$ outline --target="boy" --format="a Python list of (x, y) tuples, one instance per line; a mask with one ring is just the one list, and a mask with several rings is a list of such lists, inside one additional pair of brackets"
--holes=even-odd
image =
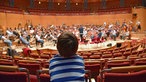
[(84, 79), (85, 70), (83, 69), (85, 68), (83, 58), (82, 58), (76, 54), (76, 53), (78, 49), (78, 40), (76, 36), (72, 33), (68, 32), (65, 32), (63, 33), (58, 37), (57, 42), (57, 49), (59, 53), (59, 54), (54, 56), (50, 61), (49, 68), (50, 72), (51, 82), (82, 82), (86, 81)]

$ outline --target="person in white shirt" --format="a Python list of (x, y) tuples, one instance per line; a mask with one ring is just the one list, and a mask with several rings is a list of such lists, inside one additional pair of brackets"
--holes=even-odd
[(1, 37), (5, 44), (6, 43), (10, 48), (12, 45), (12, 41), (8, 39), (4, 36), (4, 35), (3, 33), (2, 37)]
[(36, 45), (38, 41), (40, 44), (41, 42), (41, 47), (43, 47), (44, 43), (44, 42), (43, 38), (42, 40), (40, 34), (39, 33), (35, 35), (37, 36), (35, 37), (36, 39)]
[(8, 36), (8, 37), (13, 35), (13, 31), (12, 33), (11, 31), (7, 29), (6, 32)]
[(117, 33), (115, 29), (114, 28), (111, 32), (111, 38), (115, 41), (116, 41)]

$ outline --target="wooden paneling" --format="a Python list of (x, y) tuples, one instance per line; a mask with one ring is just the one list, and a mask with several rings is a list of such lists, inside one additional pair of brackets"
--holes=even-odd
[(23, 23), (21, 24), (25, 23), (22, 21), (24, 21), (23, 16), (22, 14), (8, 14), (10, 13), (6, 14), (6, 24), (8, 27), (12, 27), (13, 28), (18, 26), (18, 23)]
[[(146, 23), (145, 25), (146, 21), (146, 17), (145, 12), (146, 14), (146, 8), (133, 8), (133, 13), (137, 14), (137, 18), (135, 19), (134, 20), (135, 23), (138, 21), (142, 22), (141, 23), (141, 28), (142, 30), (146, 30)], [(136, 26), (137, 25), (135, 25), (135, 26)]]
[(126, 14), (114, 14), (98, 15), (93, 15), (77, 16), (49, 16), (33, 15), (26, 15), (20, 14), (0, 13), (0, 26), (7, 27), (17, 27), (18, 23), (22, 23), (22, 26), (24, 26), (27, 20), (28, 20), (32, 21), (32, 23), (34, 26), (40, 24), (41, 24), (46, 27), (47, 26), (52, 24), (57, 25), (62, 25), (64, 23), (68, 25), (77, 24), (95, 24), (100, 25), (104, 23), (102, 22), (107, 22), (108, 24), (112, 23), (116, 23), (114, 22), (119, 21), (121, 25), (124, 19), (125, 20), (127, 21), (125, 22), (129, 22), (131, 19), (133, 22), (132, 15), (134, 13), (138, 14), (137, 15), (137, 19), (136, 17), (134, 24), (137, 20), (141, 22), (142, 30), (146, 30), (146, 26), (145, 21), (146, 23), (146, 17), (145, 12), (146, 14), (146, 9), (144, 8), (136, 8), (132, 10), (132, 13)]
[(34, 15), (30, 15), (14, 14), (5, 14), (1, 13), (0, 16), (1, 14), (0, 18), (4, 19), (2, 20), (4, 21), (0, 21), (0, 25), (3, 25), (11, 27), (17, 27), (18, 23), (22, 23), (22, 25), (25, 25), (26, 21), (29, 20), (31, 21), (33, 25), (36, 25), (41, 24), (45, 26), (45, 27), (49, 25), (50, 24), (58, 25), (62, 25), (64, 23), (68, 25), (77, 24), (103, 24), (103, 22), (112, 23), (113, 23), (118, 20), (119, 21), (121, 21), (122, 23), (123, 19), (123, 18), (127, 20), (131, 20), (132, 17), (131, 14), (119, 14), (103, 15), (94, 15), (78, 16), (44, 16)]

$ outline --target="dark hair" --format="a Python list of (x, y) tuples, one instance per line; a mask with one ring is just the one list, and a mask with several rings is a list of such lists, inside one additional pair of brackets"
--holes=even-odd
[(77, 38), (73, 33), (69, 32), (64, 32), (58, 37), (57, 44), (57, 48), (60, 55), (64, 57), (70, 57), (76, 54), (76, 53), (78, 49), (78, 42)]

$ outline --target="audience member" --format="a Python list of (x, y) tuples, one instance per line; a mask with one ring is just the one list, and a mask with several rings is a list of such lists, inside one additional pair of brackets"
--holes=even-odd
[(57, 40), (58, 40), (57, 43), (57, 49), (59, 53), (60, 54), (55, 55), (50, 61), (49, 66), (50, 66), (49, 68), (51, 80), (51, 82), (82, 82), (86, 81), (84, 79), (85, 72), (84, 67), (85, 69), (84, 62), (83, 58), (82, 58), (78, 55), (76, 53), (78, 49), (78, 40), (76, 36), (72, 33), (68, 32), (65, 32), (63, 33), (59, 36)]

